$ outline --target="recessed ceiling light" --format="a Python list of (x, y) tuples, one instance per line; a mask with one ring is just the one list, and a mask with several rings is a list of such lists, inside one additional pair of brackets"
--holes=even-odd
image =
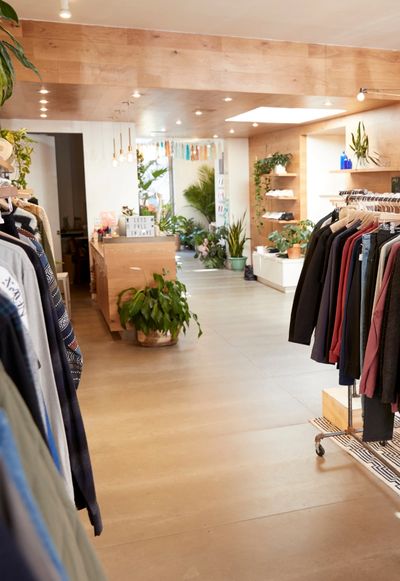
[(196, 110), (195, 113), (195, 115), (200, 116), (204, 113), (200, 110)]
[(49, 93), (50, 91), (43, 87), (39, 90), (39, 93), (44, 95)]
[(182, 122), (179, 118), (176, 122), (176, 125), (182, 125)]
[(69, 0), (61, 0), (61, 8), (59, 12), (60, 19), (61, 18), (66, 19), (70, 19), (72, 15), (70, 10), (69, 7)]
[(261, 107), (257, 108), (227, 119), (228, 122), (247, 122), (292, 124), (297, 124), (309, 122), (339, 114), (344, 113), (345, 109), (335, 109), (301, 108)]
[(226, 102), (230, 102), (233, 101), (233, 98), (229, 97), (225, 97), (223, 100)]
[(47, 118), (47, 114), (45, 113), (43, 113), (39, 115), (41, 116), (39, 117), (43, 118)]
[(48, 100), (44, 99), (41, 99), (39, 102), (39, 103), (44, 105), (47, 104), (48, 104)]
[(48, 110), (46, 107), (42, 107), (41, 106), (40, 111), (45, 112), (49, 111)]
[(328, 99), (327, 99), (324, 104), (326, 107), (330, 107), (332, 106), (332, 102)]
[(133, 98), (137, 98), (136, 99), (141, 97), (141, 93), (138, 91), (136, 89), (132, 95)]
[(218, 134), (214, 134), (213, 137), (213, 139), (218, 139), (219, 135), (218, 137)]
[(260, 125), (256, 122), (255, 122), (251, 125), (254, 127), (258, 127)]
[(235, 132), (235, 131), (232, 127), (229, 131), (230, 134), (234, 134)]

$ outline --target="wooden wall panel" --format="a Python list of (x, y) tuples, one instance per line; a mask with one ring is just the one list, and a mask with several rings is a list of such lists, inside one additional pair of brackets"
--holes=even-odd
[[(23, 21), (20, 35), (26, 45), (29, 56), (40, 64), (45, 82), (66, 82), (78, 84), (126, 84), (128, 78), (132, 85), (157, 88), (225, 90), (306, 95), (351, 96), (362, 86), (394, 86), (400, 75), (400, 53), (395, 51), (338, 47), (298, 43), (127, 29), (32, 21)], [(33, 81), (33, 75), (24, 69), (19, 69), (19, 78), (25, 81)], [(56, 61), (61, 65), (58, 72), (52, 66)]]

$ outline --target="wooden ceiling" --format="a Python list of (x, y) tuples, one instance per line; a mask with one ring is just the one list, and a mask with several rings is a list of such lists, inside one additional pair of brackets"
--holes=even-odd
[[(48, 120), (73, 120), (131, 122), (136, 125), (136, 134), (141, 137), (164, 135), (176, 137), (209, 138), (216, 134), (220, 137), (247, 137), (292, 126), (279, 124), (261, 124), (256, 128), (249, 123), (237, 123), (225, 122), (227, 118), (260, 106), (295, 107), (342, 108), (349, 114), (390, 104), (390, 101), (367, 99), (364, 103), (360, 103), (354, 98), (330, 97), (331, 107), (324, 105), (329, 97), (283, 95), (236, 92), (162, 89), (137, 87), (142, 96), (137, 99), (132, 97), (132, 87), (64, 84), (45, 84), (50, 93), (46, 96), (39, 95), (40, 84), (20, 81), (16, 86), (12, 99), (5, 104), (1, 111), (1, 118), (40, 119), (40, 107), (39, 100), (44, 97), (48, 100)], [(204, 113), (200, 116), (195, 115), (195, 110), (200, 110)], [(230, 97), (233, 101), (225, 102), (224, 97)], [(178, 119), (182, 121), (181, 125), (175, 124)], [(228, 133), (231, 128), (235, 130), (234, 134)]]

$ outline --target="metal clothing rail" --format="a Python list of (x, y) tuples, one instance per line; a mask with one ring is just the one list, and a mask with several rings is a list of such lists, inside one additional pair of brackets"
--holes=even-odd
[[(400, 479), (400, 470), (390, 462), (384, 458), (373, 448), (367, 443), (363, 441), (359, 434), (363, 432), (363, 428), (355, 428), (353, 424), (353, 399), (361, 397), (357, 392), (356, 380), (353, 384), (348, 386), (348, 406), (347, 429), (332, 432), (320, 433), (315, 436), (315, 452), (320, 457), (325, 456), (325, 450), (321, 443), (323, 439), (346, 435), (353, 438), (366, 450), (394, 473)], [(363, 190), (352, 190), (348, 191), (341, 191), (339, 195), (346, 196), (346, 204), (355, 201), (366, 201), (382, 203), (398, 203), (400, 209), (400, 195), (390, 194), (376, 194)], [(385, 446), (387, 441), (380, 441), (381, 446)]]

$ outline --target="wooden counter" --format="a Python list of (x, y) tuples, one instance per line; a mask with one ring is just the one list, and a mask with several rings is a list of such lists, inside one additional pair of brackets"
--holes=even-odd
[(153, 273), (162, 273), (163, 269), (169, 272), (168, 278), (172, 279), (176, 278), (175, 237), (131, 238), (120, 237), (115, 239), (107, 239), (103, 242), (91, 242), (90, 246), (92, 281), (92, 296), (97, 303), (111, 331), (122, 331), (117, 308), (117, 299), (119, 292), (128, 287), (142, 288), (153, 281)]

